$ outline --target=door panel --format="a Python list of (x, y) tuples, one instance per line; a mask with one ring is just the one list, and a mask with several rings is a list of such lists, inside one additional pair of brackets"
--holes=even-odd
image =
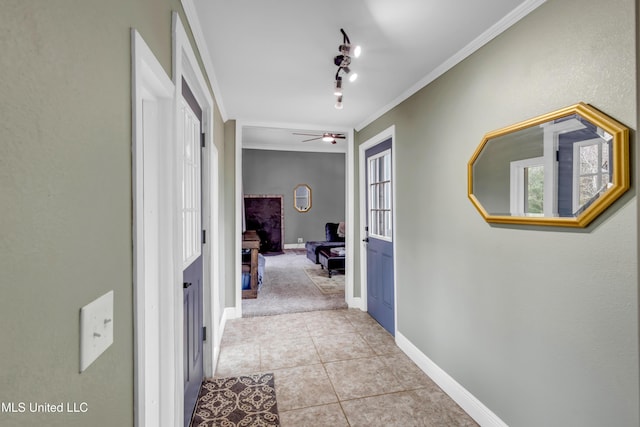
[(367, 301), (368, 311), (390, 334), (395, 335), (395, 298), (393, 250), (393, 231), (392, 226), (393, 208), (391, 147), (392, 141), (389, 139), (365, 151), (366, 177), (366, 197), (367, 221), (366, 225), (367, 235), (366, 243), (367, 283)]
[(184, 399), (184, 414), (185, 426), (189, 426), (203, 377), (203, 268), (202, 245), (202, 174), (201, 159), (202, 111), (183, 78), (182, 83), (183, 102), (181, 118), (183, 119), (183, 170), (182, 183), (183, 259), (183, 329)]
[(392, 286), (382, 286), (382, 303), (387, 314), (393, 314), (394, 295), (393, 282), (393, 258), (392, 247), (390, 251), (383, 251), (380, 256), (381, 260), (381, 270), (380, 274), (382, 278), (382, 282), (385, 284), (389, 284)]
[(183, 329), (184, 333), (184, 388), (185, 426), (188, 426), (194, 409), (203, 376), (203, 352), (202, 282), (202, 257), (198, 257), (183, 273), (184, 321)]

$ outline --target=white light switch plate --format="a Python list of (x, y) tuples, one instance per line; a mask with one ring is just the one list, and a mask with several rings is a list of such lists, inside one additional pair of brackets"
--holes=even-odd
[(113, 302), (114, 292), (111, 291), (81, 308), (80, 313), (80, 372), (82, 372), (106, 350), (113, 342)]

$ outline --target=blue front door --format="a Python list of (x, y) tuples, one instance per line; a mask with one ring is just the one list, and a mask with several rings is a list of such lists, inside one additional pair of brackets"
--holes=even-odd
[(181, 116), (183, 120), (183, 139), (184, 143), (182, 184), (183, 258), (183, 332), (184, 346), (183, 350), (184, 386), (184, 425), (189, 426), (203, 378), (203, 266), (202, 246), (203, 242), (202, 217), (201, 131), (202, 111), (184, 79), (182, 86), (183, 102), (181, 108)]
[(389, 139), (365, 151), (366, 177), (367, 240), (366, 260), (367, 266), (367, 301), (368, 311), (390, 334), (395, 335), (395, 297), (394, 274), (393, 234), (392, 149), (392, 140)]

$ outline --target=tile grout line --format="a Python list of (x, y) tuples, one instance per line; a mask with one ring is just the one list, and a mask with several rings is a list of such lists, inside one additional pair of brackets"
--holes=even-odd
[[(332, 381), (328, 371), (327, 370), (326, 364), (322, 358), (318, 349), (316, 342), (312, 336), (312, 342), (315, 348), (324, 371), (327, 379), (329, 383), (336, 398), (337, 403), (339, 406), (345, 420), (348, 426), (352, 426), (345, 411), (344, 407), (343, 407), (339, 396)], [(347, 321), (349, 320), (345, 318)]]
[[(326, 367), (326, 363), (320, 358), (321, 363), (326, 376), (332, 388), (334, 394), (336, 398), (337, 404), (338, 404), (346, 422), (347, 422), (348, 426), (351, 426), (351, 424), (343, 406), (341, 402), (341, 400), (337, 392), (329, 374)], [(314, 346), (316, 346), (317, 351), (317, 347), (314, 340)], [(331, 362), (326, 362), (329, 363)]]
[[(284, 369), (321, 364), (334, 396), (348, 425), (351, 425), (342, 402), (354, 401), (374, 397), (404, 393), (425, 388), (425, 386), (405, 386), (398, 375), (391, 368), (386, 358), (393, 356), (394, 352), (388, 350), (387, 343), (381, 342), (382, 350), (376, 351), (373, 344), (366, 339), (365, 332), (371, 332), (370, 337), (376, 338), (373, 329), (368, 329), (368, 325), (350, 318), (346, 314), (340, 313), (336, 318), (351, 326), (352, 331), (348, 332), (313, 336), (310, 324), (314, 324), (313, 320), (322, 321), (322, 317), (314, 319), (304, 314), (302, 316), (304, 331), (298, 336), (286, 338), (290, 340), (310, 339), (314, 349), (318, 362), (310, 363), (304, 363), (290, 367), (282, 367), (277, 369)], [(402, 389), (390, 392), (351, 398), (341, 399), (336, 390), (336, 386), (330, 378), (328, 368), (329, 364), (361, 359), (375, 359), (379, 359), (397, 382)], [(321, 356), (317, 340), (334, 335), (346, 335), (352, 334), (365, 343), (364, 349), (372, 354), (366, 356), (362, 355), (335, 360), (324, 360)], [(263, 342), (259, 339), (255, 342), (258, 346), (259, 369), (264, 372), (265, 366), (266, 349)], [(282, 413), (303, 409), (326, 406), (332, 403), (316, 404), (290, 409)], [(288, 337), (288, 334), (278, 331), (280, 337)], [(255, 339), (255, 336), (247, 339)], [(265, 321), (264, 326), (268, 326)]]

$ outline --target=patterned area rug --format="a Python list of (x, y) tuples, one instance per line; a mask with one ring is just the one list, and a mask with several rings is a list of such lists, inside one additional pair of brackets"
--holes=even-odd
[(255, 426), (259, 427), (280, 426), (278, 411), (277, 407), (273, 373), (266, 374), (242, 376), (238, 377), (205, 379), (201, 388), (191, 424), (192, 427), (205, 427), (222, 426), (226, 427)]
[(320, 291), (324, 294), (335, 294), (344, 293), (345, 285), (345, 278), (344, 274), (333, 274), (331, 278), (329, 278), (328, 273), (326, 269), (321, 269), (318, 265), (313, 267), (305, 267), (304, 270), (307, 275)]

